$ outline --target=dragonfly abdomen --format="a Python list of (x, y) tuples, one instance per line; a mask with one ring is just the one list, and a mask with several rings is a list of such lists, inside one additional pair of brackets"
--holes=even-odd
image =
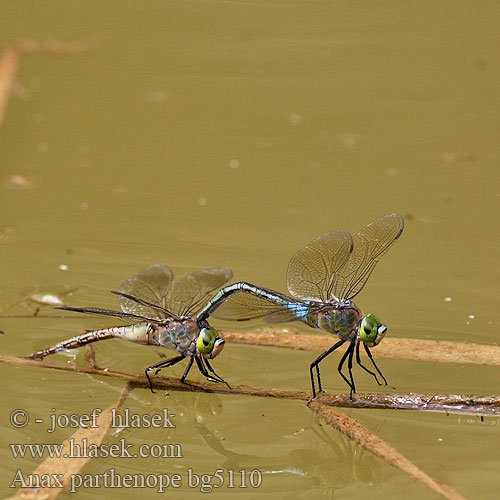
[(114, 332), (114, 337), (119, 338), (123, 338), (136, 343), (148, 345), (160, 345), (158, 331), (161, 327), (151, 323), (140, 323), (128, 326), (111, 328)]
[(57, 353), (65, 350), (78, 348), (91, 343), (112, 338), (123, 338), (135, 342), (143, 344), (153, 344), (158, 345), (158, 342), (153, 340), (149, 332), (149, 323), (140, 323), (131, 326), (115, 327), (87, 332), (63, 341), (54, 346), (37, 352), (28, 357), (31, 359), (42, 359), (49, 355)]
[(43, 359), (48, 355), (57, 353), (69, 349), (77, 348), (90, 343), (111, 338), (115, 336), (109, 329), (104, 330), (93, 331), (80, 335), (76, 336), (61, 342), (52, 347), (39, 351), (28, 357), (32, 359)]

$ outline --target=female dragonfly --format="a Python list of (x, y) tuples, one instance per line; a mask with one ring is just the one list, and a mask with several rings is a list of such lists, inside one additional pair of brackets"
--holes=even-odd
[(195, 360), (202, 375), (212, 382), (227, 383), (215, 373), (208, 360), (216, 357), (224, 348), (224, 340), (220, 338), (217, 331), (209, 325), (206, 319), (193, 319), (194, 315), (205, 305), (213, 291), (221, 287), (233, 275), (228, 267), (219, 267), (195, 272), (174, 283), (173, 274), (169, 267), (159, 264), (153, 264), (136, 273), (124, 282), (117, 291), (110, 292), (117, 295), (122, 312), (92, 307), (85, 308), (67, 307), (57, 307), (59, 309), (98, 315), (111, 316), (136, 321), (133, 325), (114, 327), (88, 332), (61, 342), (54, 346), (32, 354), (29, 358), (41, 360), (48, 355), (75, 348), (97, 341), (113, 338), (122, 338), (141, 344), (165, 347), (177, 351), (177, 355), (148, 367), (145, 371), (152, 393), (154, 392), (149, 372), (154, 370), (156, 375), (162, 368), (172, 366), (189, 356), (188, 365), (181, 379), (183, 384)]
[[(380, 258), (401, 235), (404, 225), (403, 216), (393, 213), (373, 221), (353, 237), (346, 230), (336, 230), (319, 236), (295, 254), (289, 262), (287, 274), (287, 288), (295, 298), (247, 283), (241, 282), (224, 287), (205, 306), (197, 318), (203, 320), (212, 314), (217, 318), (240, 321), (263, 317), (268, 322), (281, 322), (299, 320), (314, 328), (320, 328), (336, 335), (340, 340), (311, 363), (310, 370), (313, 398), (316, 397), (314, 369), (317, 377), (319, 392), (322, 392), (319, 364), (322, 360), (347, 341), (349, 346), (340, 360), (338, 371), (350, 388), (350, 398), (356, 392), (352, 371), (353, 357), (356, 352), (356, 362), (380, 384), (376, 374), (361, 364), (359, 349), (361, 343), (378, 373), (387, 385), (387, 381), (375, 363), (369, 348), (378, 345), (385, 335), (387, 329), (373, 313), (364, 316), (352, 300), (363, 288)], [(342, 367), (347, 359), (349, 379), (342, 373)]]

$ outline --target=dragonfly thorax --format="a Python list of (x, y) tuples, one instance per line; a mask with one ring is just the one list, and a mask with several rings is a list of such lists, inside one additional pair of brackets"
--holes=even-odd
[(362, 313), (352, 301), (345, 301), (341, 302), (334, 302), (325, 304), (309, 312), (303, 320), (310, 326), (316, 327), (337, 335), (340, 339), (352, 341), (356, 339), (359, 327), (362, 317)]
[(193, 319), (183, 319), (180, 321), (172, 321), (164, 325), (158, 325), (158, 333), (157, 331), (159, 345), (178, 351), (181, 355), (192, 355), (196, 354), (196, 344), (200, 331), (198, 324)]

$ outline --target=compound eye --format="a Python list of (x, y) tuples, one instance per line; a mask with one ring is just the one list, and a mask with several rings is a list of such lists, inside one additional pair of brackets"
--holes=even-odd
[(372, 346), (376, 340), (378, 332), (378, 323), (376, 319), (373, 315), (369, 314), (363, 318), (360, 331), (360, 339), (368, 346)]
[(210, 354), (218, 337), (217, 331), (213, 328), (203, 328), (200, 333), (197, 343), (197, 347), (200, 353), (205, 354)]

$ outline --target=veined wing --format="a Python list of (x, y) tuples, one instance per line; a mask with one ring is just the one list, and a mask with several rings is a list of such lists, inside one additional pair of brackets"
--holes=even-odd
[(346, 264), (338, 271), (332, 291), (334, 296), (340, 299), (350, 299), (357, 295), (363, 288), (377, 263), (382, 256), (393, 244), (400, 236), (404, 227), (404, 220), (402, 216), (395, 213), (377, 219), (358, 232), (354, 238), (354, 247)]
[(157, 315), (161, 318), (170, 318), (176, 320), (180, 319), (178, 316), (166, 309), (153, 303), (148, 302), (135, 296), (120, 291), (110, 290), (110, 292), (122, 298), (130, 300), (139, 305), (144, 306), (146, 310), (155, 311)]
[(274, 291), (254, 287), (260, 295), (256, 295), (251, 291), (245, 291), (241, 290), (229, 296), (222, 302), (217, 307), (212, 314), (213, 317), (221, 319), (237, 321), (242, 321), (259, 318), (263, 318), (267, 322), (273, 323), (294, 321), (307, 314), (309, 306), (305, 303), (291, 298)]
[[(126, 280), (119, 288), (119, 302), (122, 310), (126, 313), (156, 318), (162, 318), (174, 316), (169, 311), (169, 295), (173, 279), (173, 273), (169, 267), (161, 264), (153, 264), (139, 271)], [(154, 305), (154, 307), (150, 307), (147, 303)]]
[(346, 264), (353, 249), (353, 238), (346, 230), (335, 230), (318, 237), (296, 253), (289, 262), (287, 273), (287, 283), (288, 289), (293, 296), (308, 300), (320, 300), (324, 302), (332, 299), (332, 292), (339, 272)]
[(79, 308), (75, 307), (57, 307), (54, 309), (64, 310), (89, 314), (116, 317), (123, 319), (130, 319), (138, 321), (158, 322), (162, 321), (157, 318), (148, 317), (125, 312), (117, 311), (94, 307)]
[(194, 316), (209, 300), (213, 292), (221, 287), (232, 277), (232, 272), (229, 268), (221, 266), (209, 269), (198, 271), (188, 275), (173, 284), (169, 298), (169, 309), (180, 316)]

